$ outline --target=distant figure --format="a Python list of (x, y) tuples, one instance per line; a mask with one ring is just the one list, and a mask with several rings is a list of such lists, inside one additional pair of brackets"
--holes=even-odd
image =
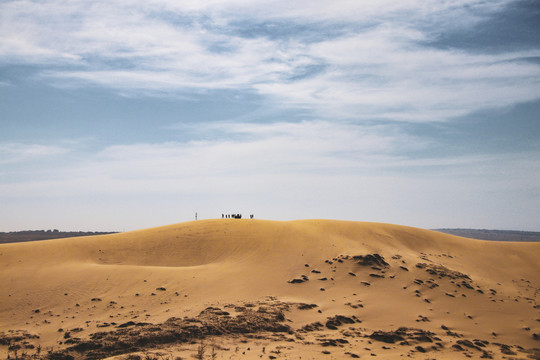
[(222, 214), (222, 220), (224, 218), (224, 214)]
[(197, 220), (198, 216), (197, 211), (195, 214), (195, 220)]
[(250, 216), (250, 219), (253, 219), (254, 215), (252, 213)]

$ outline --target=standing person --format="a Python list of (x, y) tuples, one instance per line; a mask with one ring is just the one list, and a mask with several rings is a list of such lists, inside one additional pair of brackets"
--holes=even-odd
[(195, 220), (197, 220), (198, 216), (197, 211), (195, 214)]

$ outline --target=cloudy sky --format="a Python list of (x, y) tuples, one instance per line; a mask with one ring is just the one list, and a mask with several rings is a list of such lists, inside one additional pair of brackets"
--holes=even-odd
[(201, 219), (220, 217), (222, 213), (254, 214), (256, 218), (283, 220), (320, 218), (387, 222), (428, 228), (451, 227), (540, 230), (540, 4), (535, 0), (336, 0), (285, 1), (219, 0), (197, 1), (157, 0), (74, 1), (52, 0), (4, 0), (0, 2), (0, 231), (58, 228), (64, 230), (130, 230), (192, 220), (196, 211)]

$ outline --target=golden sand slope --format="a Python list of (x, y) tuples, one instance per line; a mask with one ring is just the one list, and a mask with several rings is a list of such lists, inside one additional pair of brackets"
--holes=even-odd
[[(346, 358), (380, 356), (391, 359), (407, 355), (420, 358), (511, 357), (522, 358), (539, 356), (529, 349), (539, 348), (540, 321), (539, 305), (540, 244), (491, 242), (461, 238), (432, 231), (386, 224), (319, 220), (280, 222), (254, 220), (221, 219), (191, 222), (119, 234), (0, 245), (0, 331), (6, 343), (38, 346), (61, 350), (85, 341), (98, 331), (117, 331), (119, 325), (129, 322), (161, 324), (170, 318), (196, 317), (207, 307), (230, 309), (211, 318), (245, 316), (246, 305), (256, 310), (278, 308), (285, 316), (278, 319), (290, 329), (277, 335), (257, 328), (250, 334), (222, 336), (199, 335), (216, 345), (216, 358)], [(196, 351), (196, 346), (183, 339), (177, 342), (163, 341), (160, 350), (185, 358)], [(93, 357), (83, 350), (69, 353), (76, 358)], [(6, 355), (9, 346), (0, 346)], [(222, 332), (235, 333), (227, 327)], [(25, 350), (35, 354), (37, 348)], [(14, 340), (16, 334), (25, 339)], [(142, 349), (134, 347), (123, 352)], [(156, 344), (146, 344), (155, 350)], [(123, 353), (117, 349), (112, 354)]]

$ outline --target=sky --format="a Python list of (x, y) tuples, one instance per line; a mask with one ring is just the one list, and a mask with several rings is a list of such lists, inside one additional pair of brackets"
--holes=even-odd
[(317, 218), (383, 222), (427, 228), (477, 228), (540, 231), (540, 3), (535, 0), (311, 0), (285, 1), (219, 0), (197, 1), (157, 0), (72, 1), (54, 0), (4, 0), (0, 2), (0, 231), (51, 229), (93, 231), (126, 231), (187, 221), (237, 213), (275, 221)]

